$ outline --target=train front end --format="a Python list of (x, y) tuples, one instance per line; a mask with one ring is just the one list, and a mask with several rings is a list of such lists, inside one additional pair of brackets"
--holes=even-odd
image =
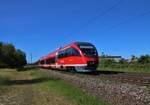
[(74, 43), (76, 44), (80, 51), (81, 57), (82, 55), (82, 60), (85, 64), (85, 66), (79, 67), (80, 66), (76, 67), (76, 71), (87, 72), (91, 72), (96, 71), (97, 67), (98, 67), (99, 61), (98, 53), (96, 48), (93, 44), (86, 42), (78, 42)]

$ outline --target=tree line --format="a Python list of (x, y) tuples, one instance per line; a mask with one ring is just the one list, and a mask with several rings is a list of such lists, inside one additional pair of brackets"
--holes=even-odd
[(20, 49), (16, 49), (14, 45), (9, 43), (0, 42), (0, 68), (16, 68), (21, 67), (27, 64), (26, 58), (26, 54), (22, 51)]
[(100, 65), (104, 67), (109, 67), (118, 65), (116, 66), (125, 66), (123, 67), (128, 66), (150, 66), (150, 55), (142, 55), (139, 57), (134, 56), (136, 55), (132, 55), (130, 59), (126, 59), (122, 58), (118, 61), (117, 61), (114, 59), (105, 59), (105, 57), (102, 57), (102, 59), (100, 59)]

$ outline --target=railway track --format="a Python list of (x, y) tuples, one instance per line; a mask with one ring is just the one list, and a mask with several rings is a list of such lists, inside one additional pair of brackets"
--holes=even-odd
[(58, 72), (64, 73), (69, 75), (73, 75), (81, 77), (94, 78), (104, 80), (116, 81), (120, 82), (133, 84), (145, 86), (150, 86), (150, 73), (146, 74), (147, 73), (129, 73), (110, 71), (111, 72), (107, 71), (109, 72), (105, 71), (98, 71), (95, 73), (75, 73), (60, 71)]
[[(144, 86), (150, 86), (150, 73), (128, 73), (124, 72), (108, 71), (99, 71), (92, 73), (81, 73), (71, 72), (60, 70), (53, 70), (64, 74), (77, 76), (87, 78), (92, 78), (104, 80), (116, 81), (124, 83), (134, 84)], [(48, 68), (47, 70), (49, 70)]]
[(102, 78), (100, 79), (105, 79), (114, 80), (126, 83), (130, 83), (140, 85), (149, 86), (150, 84), (150, 75), (144, 74), (141, 75), (140, 73), (140, 75), (136, 73), (134, 74), (135, 73), (129, 74), (131, 73), (126, 73), (124, 74), (107, 75), (99, 75), (98, 77)]

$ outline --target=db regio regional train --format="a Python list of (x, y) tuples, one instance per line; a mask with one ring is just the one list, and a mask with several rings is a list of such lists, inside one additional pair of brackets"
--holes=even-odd
[(49, 69), (57, 69), (70, 71), (85, 72), (90, 72), (95, 71), (98, 66), (99, 62), (98, 53), (95, 46), (93, 44), (86, 42), (74, 42), (62, 48), (60, 48), (46, 56), (43, 57), (39, 60), (38, 65), (39, 67)]

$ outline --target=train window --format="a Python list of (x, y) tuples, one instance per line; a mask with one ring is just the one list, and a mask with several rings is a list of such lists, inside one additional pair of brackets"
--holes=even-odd
[(69, 56), (80, 56), (80, 54), (76, 49), (71, 47), (71, 48), (68, 49)]
[(64, 56), (64, 51), (60, 51), (58, 54), (58, 58), (63, 58)]
[(50, 59), (47, 59), (46, 62), (46, 64), (50, 64)]
[(72, 56), (70, 54), (70, 50), (69, 49), (71, 48), (69, 48), (65, 50), (65, 57)]
[(84, 54), (85, 56), (92, 57), (97, 57), (98, 55), (98, 54), (95, 48), (81, 48), (81, 50)]
[(68, 51), (66, 51), (69, 49), (64, 50), (64, 57), (68, 57), (69, 55)]
[(58, 56), (57, 54), (58, 58), (62, 58), (60, 56), (60, 52), (58, 52)]
[(80, 56), (79, 50), (78, 52), (76, 49), (72, 48), (73, 55), (76, 56)]
[(61, 52), (58, 52), (58, 58), (61, 58)]
[(80, 56), (80, 53), (74, 48), (71, 47), (67, 49), (59, 52), (58, 54), (58, 58), (62, 58), (70, 56)]
[(43, 60), (39, 62), (41, 63), (39, 64), (44, 64), (44, 60)]
[(55, 57), (51, 57), (53, 58), (50, 58), (46, 60), (46, 64), (51, 64), (55, 63)]
[(50, 59), (46, 60), (46, 64), (49, 64), (49, 60)]

